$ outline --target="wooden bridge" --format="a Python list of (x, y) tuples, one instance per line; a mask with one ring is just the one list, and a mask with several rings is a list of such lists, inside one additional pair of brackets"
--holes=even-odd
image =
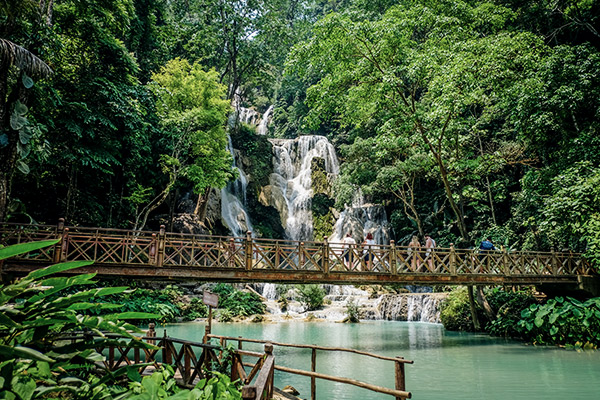
[(492, 285), (568, 285), (574, 289), (586, 282), (597, 282), (596, 274), (588, 261), (578, 253), (553, 252), (491, 251), (482, 253), (478, 250), (450, 248), (437, 248), (429, 254), (425, 249), (412, 249), (393, 243), (364, 248), (359, 245), (346, 250), (341, 243), (307, 241), (303, 242), (255, 238), (249, 233), (244, 237), (205, 236), (165, 232), (164, 227), (158, 232), (76, 227), (65, 227), (61, 220), (58, 225), (1, 224), (0, 229), (0, 244), (5, 245), (51, 239), (60, 239), (56, 246), (6, 261), (2, 267), (2, 274), (21, 274), (51, 263), (79, 260), (92, 260), (94, 265), (75, 270), (79, 273), (97, 272), (101, 276), (241, 282), (276, 282), (354, 284), (378, 284), (401, 283), (405, 284)]

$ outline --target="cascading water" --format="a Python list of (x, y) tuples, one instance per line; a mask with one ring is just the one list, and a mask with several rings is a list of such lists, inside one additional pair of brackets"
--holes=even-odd
[(339, 172), (339, 163), (333, 145), (323, 136), (302, 136), (295, 139), (269, 139), (273, 145), (274, 161), (274, 172), (270, 178), (270, 183), (285, 198), (285, 205), (279, 210), (282, 215), (282, 221), (289, 239), (298, 240), (313, 240), (313, 234), (311, 204), (312, 194), (311, 164), (314, 157), (321, 157), (325, 162), (325, 169), (328, 176), (336, 176)]
[(245, 206), (247, 181), (246, 175), (236, 159), (234, 150), (231, 141), (230, 136), (227, 148), (233, 158), (232, 167), (238, 171), (239, 175), (238, 179), (228, 184), (225, 188), (221, 190), (221, 216), (224, 223), (230, 230), (233, 236), (240, 237), (245, 235), (247, 231), (252, 231), (252, 225)]
[[(224, 225), (228, 227), (233, 236), (241, 237), (245, 235), (247, 231), (252, 231), (252, 225), (246, 207), (246, 192), (248, 180), (240, 162), (238, 162), (230, 137), (228, 137), (228, 144), (227, 148), (233, 159), (232, 167), (238, 171), (239, 178), (234, 181), (229, 183), (225, 188), (221, 190), (221, 214)], [(261, 116), (256, 110), (249, 108), (241, 107), (239, 95), (235, 95), (233, 105), (235, 111), (230, 115), (229, 126), (232, 130), (238, 122), (256, 126), (259, 134), (266, 134), (270, 115), (273, 110), (273, 105)]]
[(260, 135), (266, 135), (268, 130), (268, 124), (269, 124), (274, 107), (272, 104), (265, 112), (262, 116), (257, 128), (257, 134)]

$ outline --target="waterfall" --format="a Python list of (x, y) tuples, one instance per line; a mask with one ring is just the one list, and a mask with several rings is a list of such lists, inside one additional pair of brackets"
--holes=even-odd
[(368, 315), (368, 319), (377, 319), (406, 321), (413, 321), (435, 323), (440, 323), (440, 303), (448, 295), (445, 293), (421, 293), (417, 294), (412, 293), (408, 294), (389, 294), (381, 296), (380, 302), (377, 306), (377, 311)]
[(280, 210), (287, 237), (294, 240), (312, 240), (313, 236), (311, 202), (313, 193), (311, 187), (311, 163), (313, 158), (318, 157), (324, 159), (326, 173), (330, 176), (336, 176), (339, 172), (339, 163), (333, 146), (324, 136), (302, 136), (295, 139), (269, 139), (273, 145), (274, 172), (270, 178), (270, 184), (278, 189), (285, 200), (285, 209)]
[(268, 125), (270, 121), (271, 116), (273, 112), (274, 107), (272, 104), (265, 112), (262, 116), (259, 125), (258, 123), (257, 134), (260, 135), (266, 135), (268, 130)]
[(351, 232), (357, 241), (363, 239), (369, 231), (372, 233), (376, 244), (389, 244), (390, 236), (390, 229), (386, 214), (383, 206), (379, 205), (357, 203), (356, 206), (348, 207), (340, 213), (339, 217), (335, 224), (333, 232), (329, 239), (330, 242), (341, 242), (346, 233)]
[(229, 183), (226, 187), (221, 190), (221, 216), (225, 226), (229, 228), (233, 236), (240, 237), (245, 235), (247, 231), (252, 231), (252, 225), (245, 206), (246, 198), (247, 178), (236, 157), (230, 137), (228, 137), (228, 143), (227, 148), (233, 158), (232, 167), (238, 171), (239, 177), (234, 181)]

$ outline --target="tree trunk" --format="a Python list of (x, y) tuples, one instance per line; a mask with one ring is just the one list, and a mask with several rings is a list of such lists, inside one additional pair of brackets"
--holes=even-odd
[(467, 288), (468, 292), (469, 302), (471, 313), (473, 323), (473, 327), (475, 331), (480, 331), (481, 329), (479, 320), (477, 314), (473, 290), (473, 285), (468, 285)]
[(203, 194), (199, 194), (197, 204), (194, 213), (198, 218), (199, 221), (202, 222), (205, 220), (207, 212), (208, 204), (208, 199), (211, 192), (211, 188), (207, 188)]
[(486, 315), (490, 321), (494, 320), (495, 318), (495, 314), (493, 310), (488, 302), (486, 297), (483, 291), (483, 287), (481, 286), (477, 286), (477, 302), (483, 309)]

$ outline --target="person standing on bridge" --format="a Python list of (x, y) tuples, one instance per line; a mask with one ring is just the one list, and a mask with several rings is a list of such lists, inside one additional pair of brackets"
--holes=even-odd
[(488, 236), (485, 240), (483, 240), (479, 248), (481, 253), (485, 253), (489, 251), (490, 250), (496, 250), (495, 246), (494, 245), (491, 240), (491, 237)]
[(374, 257), (373, 252), (376, 243), (371, 232), (368, 232), (366, 237), (363, 243), (363, 258), (366, 263), (368, 271), (371, 271), (372, 267), (373, 257)]
[(356, 246), (356, 242), (351, 233), (349, 232), (348, 232), (343, 240), (344, 246), (344, 257), (347, 269), (352, 271), (352, 267), (354, 260), (353, 254), (354, 250), (353, 250)]
[(419, 250), (421, 246), (417, 235), (413, 235), (411, 240), (408, 246), (408, 251), (407, 249), (408, 256), (411, 260), (411, 268), (413, 272), (417, 272), (420, 267), (420, 263)]
[(436, 246), (436, 242), (435, 241), (429, 234), (425, 234), (424, 239), (425, 237), (425, 247), (426, 249), (425, 258), (430, 272), (433, 272), (433, 256), (432, 254)]

